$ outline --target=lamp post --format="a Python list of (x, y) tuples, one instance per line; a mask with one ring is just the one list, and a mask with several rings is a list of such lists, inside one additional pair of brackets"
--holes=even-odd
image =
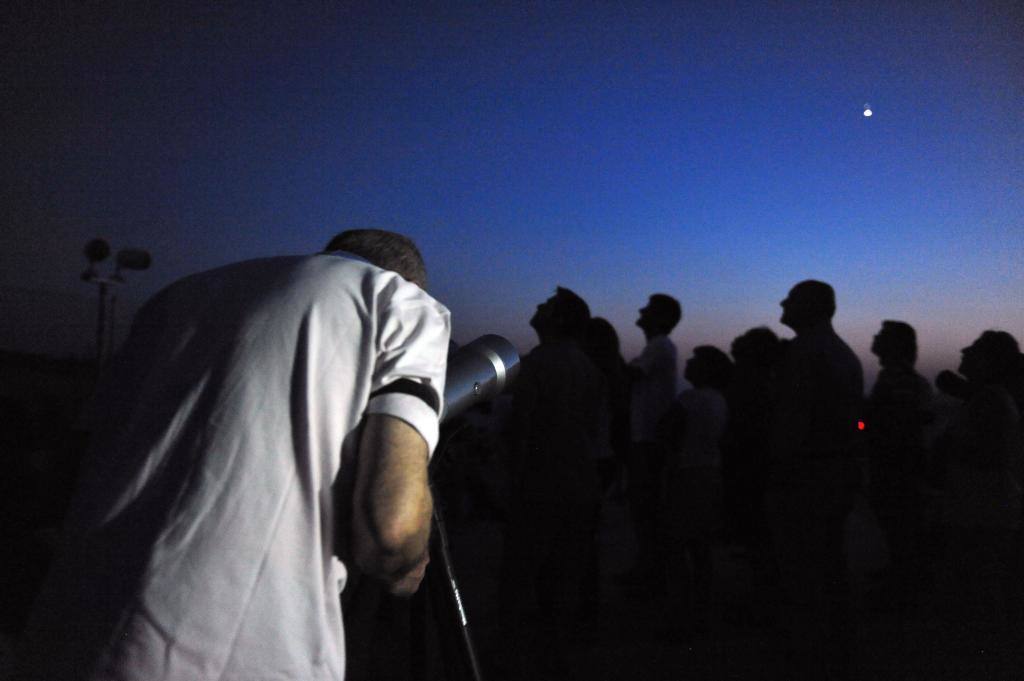
[(115, 285), (127, 283), (121, 271), (126, 270), (142, 271), (149, 268), (152, 260), (149, 252), (141, 249), (123, 249), (118, 251), (115, 257), (115, 268), (112, 274), (102, 276), (95, 267), (110, 255), (111, 250), (108, 242), (101, 238), (96, 238), (89, 241), (83, 250), (89, 264), (81, 276), (82, 281), (96, 284), (98, 288), (98, 299), (96, 341), (96, 357), (97, 367), (101, 367), (108, 358), (113, 340), (116, 299)]

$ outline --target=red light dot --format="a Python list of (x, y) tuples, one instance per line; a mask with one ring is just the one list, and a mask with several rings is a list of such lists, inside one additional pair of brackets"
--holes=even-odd
[(866, 426), (865, 422), (861, 420), (857, 421), (857, 426), (858, 430), (863, 431), (865, 430)]

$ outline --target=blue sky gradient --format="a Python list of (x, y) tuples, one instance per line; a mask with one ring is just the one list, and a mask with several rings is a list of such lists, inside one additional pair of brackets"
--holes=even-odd
[(140, 300), (187, 273), (250, 257), (317, 250), (334, 232), (349, 226), (378, 226), (406, 232), (419, 242), (431, 268), (432, 292), (452, 309), (457, 340), (492, 332), (507, 335), (525, 351), (535, 342), (526, 320), (558, 284), (573, 288), (618, 328), (627, 357), (641, 348), (635, 313), (652, 291), (671, 293), (682, 301), (686, 317), (674, 335), (684, 357), (696, 343), (722, 346), (749, 327), (766, 323), (782, 335), (778, 304), (793, 283), (811, 277), (831, 282), (839, 295), (838, 328), (873, 370), (868, 346), (882, 319), (905, 319), (918, 329), (924, 373), (957, 363), (957, 351), (988, 327), (1024, 336), (1024, 11), (1018, 3), (527, 3), (365, 4), (314, 2), (284, 8), (275, 3), (145, 9), (112, 2), (102, 9), (32, 3), (8, 10), (13, 58), (1, 68), (9, 106), (1, 113), (10, 160), (3, 169), (4, 247), (0, 262), (1, 347), (87, 354), (95, 293), (77, 279), (85, 265), (80, 246), (95, 236), (153, 251), (153, 269), (132, 275), (120, 298), (123, 323)]

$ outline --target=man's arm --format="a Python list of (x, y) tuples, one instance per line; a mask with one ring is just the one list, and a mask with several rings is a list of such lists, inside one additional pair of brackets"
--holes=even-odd
[(422, 578), (428, 559), (428, 546), (432, 509), (432, 500), (427, 477), (428, 445), (418, 431), (401, 419), (389, 415), (372, 413), (366, 415), (362, 426), (353, 503), (352, 549), (355, 563), (361, 571), (384, 580), (394, 594), (407, 595), (415, 592)]

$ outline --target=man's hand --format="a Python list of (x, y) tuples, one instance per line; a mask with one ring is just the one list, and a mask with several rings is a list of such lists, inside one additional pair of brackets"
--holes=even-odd
[(405, 595), (414, 593), (422, 579), (427, 564), (432, 502), (427, 475), (428, 453), (427, 445), (418, 431), (401, 419), (383, 414), (368, 414), (364, 420), (357, 460), (357, 473), (353, 504), (353, 552), (356, 565), (361, 571), (384, 580), (394, 594)]

